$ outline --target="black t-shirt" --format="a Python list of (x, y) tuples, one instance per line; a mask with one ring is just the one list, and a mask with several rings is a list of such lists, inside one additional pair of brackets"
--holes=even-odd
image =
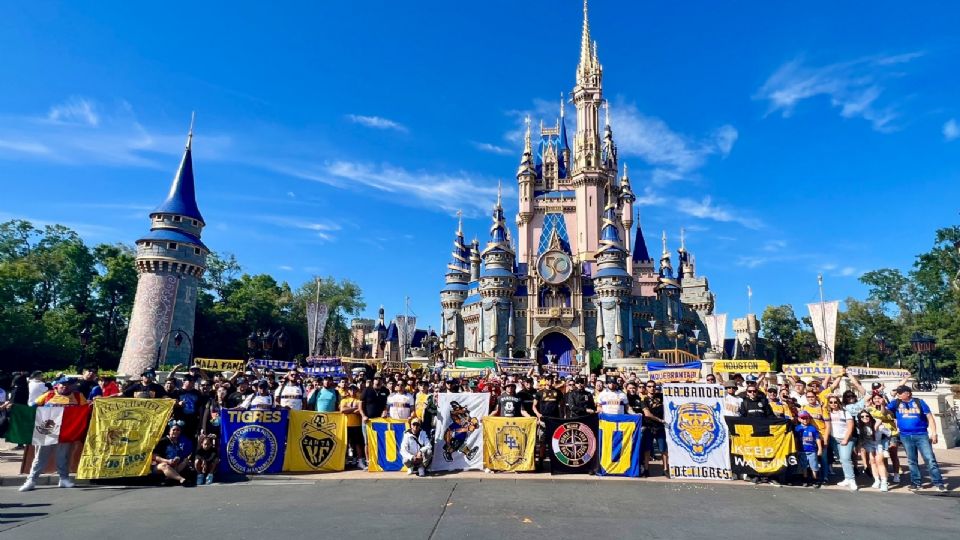
[(503, 417), (518, 417), (522, 416), (521, 409), (522, 411), (522, 401), (517, 395), (501, 395), (498, 400), (499, 415)]
[(243, 392), (239, 391), (235, 391), (228, 395), (226, 402), (228, 408), (236, 408), (240, 406), (246, 398), (249, 395), (254, 392)]
[(638, 394), (634, 394), (626, 393), (627, 398), (629, 411), (632, 414), (643, 414), (643, 398)]
[(387, 404), (387, 398), (389, 393), (385, 388), (375, 389), (371, 387), (364, 389), (361, 395), (361, 401), (364, 414), (367, 418), (377, 418), (382, 416)]
[(527, 412), (528, 415), (533, 416), (533, 402), (535, 398), (535, 393), (531, 390), (524, 389), (517, 392), (516, 391), (516, 395), (521, 401), (523, 409)]
[(162, 398), (167, 397), (167, 394), (161, 385), (154, 383), (149, 383), (148, 385), (144, 385), (140, 382), (136, 382), (123, 392), (123, 396), (129, 398)]
[(210, 447), (211, 448), (205, 449), (199, 446), (195, 453), (195, 457), (205, 462), (210, 462), (218, 457), (218, 451), (215, 445)]
[(76, 385), (76, 391), (82, 394), (85, 398), (89, 398), (90, 391), (97, 385), (96, 381), (89, 381), (82, 378)]
[[(664, 413), (663, 394), (658, 393), (643, 400), (643, 406), (651, 412), (651, 414), (660, 419), (664, 419)], [(662, 432), (664, 427), (662, 423), (652, 419), (648, 419), (645, 423), (654, 433)]]
[(573, 418), (587, 414), (587, 409), (596, 410), (594, 399), (592, 394), (585, 390), (575, 390), (566, 394), (565, 398), (566, 414), (567, 418)]
[(555, 417), (560, 417), (560, 404), (563, 398), (561, 392), (555, 388), (549, 388), (539, 391), (536, 397), (538, 409), (542, 416)]
[(182, 406), (176, 406), (174, 413), (177, 419), (192, 421), (197, 421), (202, 413), (206, 403), (206, 397), (202, 395), (199, 391), (195, 389), (180, 391), (176, 398), (179, 402), (183, 402)]

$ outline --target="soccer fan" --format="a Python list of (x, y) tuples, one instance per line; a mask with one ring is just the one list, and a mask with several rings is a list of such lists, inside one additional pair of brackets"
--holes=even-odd
[(918, 491), (921, 487), (922, 477), (919, 465), (918, 453), (923, 457), (927, 470), (936, 489), (941, 492), (947, 491), (939, 466), (931, 446), (937, 443), (938, 437), (936, 429), (935, 419), (928, 405), (923, 400), (912, 396), (912, 391), (907, 385), (900, 385), (895, 391), (898, 398), (887, 405), (887, 409), (895, 415), (897, 427), (899, 431), (900, 440), (903, 445), (909, 464), (911, 483), (909, 487), (910, 491)]
[(815, 386), (812, 386), (806, 390), (805, 399), (806, 403), (800, 407), (800, 411), (805, 411), (810, 415), (812, 424), (816, 427), (821, 436), (824, 440), (824, 447), (820, 455), (820, 465), (821, 473), (820, 478), (822, 482), (827, 482), (830, 477), (830, 470), (831, 464), (829, 443), (827, 428), (827, 416), (824, 404), (820, 402), (819, 395), (815, 390)]
[(619, 388), (616, 378), (612, 376), (608, 376), (607, 383), (607, 388), (599, 393), (597, 397), (597, 404), (600, 412), (607, 414), (623, 414), (628, 404), (627, 396)]
[(643, 403), (642, 405), (643, 398), (640, 396), (637, 382), (630, 380), (626, 385), (627, 411), (632, 414), (643, 414)]
[(151, 368), (144, 371), (141, 375), (140, 381), (128, 386), (122, 393), (123, 397), (132, 398), (166, 398), (167, 394), (164, 388), (155, 382), (156, 376), (156, 371)]
[(260, 380), (257, 384), (257, 389), (255, 393), (248, 396), (241, 405), (240, 408), (250, 410), (272, 410), (274, 407), (274, 398), (271, 392), (269, 382), (265, 380)]
[(183, 379), (183, 386), (175, 399), (177, 399), (174, 409), (174, 418), (183, 422), (182, 431), (182, 435), (192, 440), (195, 438), (200, 422), (202, 413), (205, 407), (207, 398), (199, 391), (194, 387), (195, 383), (195, 378), (190, 374), (186, 374)]
[[(59, 488), (74, 488), (74, 483), (69, 477), (69, 460), (74, 443), (57, 443), (52, 445), (40, 446), (35, 446), (35, 456), (29, 473), (23, 485), (18, 490), (23, 492), (35, 489), (36, 481), (48, 460), (51, 452), (55, 452), (57, 471), (60, 477)], [(39, 407), (63, 407), (71, 405), (83, 405), (88, 402), (82, 393), (75, 391), (75, 379), (64, 377), (57, 380), (54, 385), (54, 389), (46, 392), (37, 398), (31, 405)]]
[(738, 416), (745, 417), (769, 417), (774, 416), (771, 406), (767, 399), (759, 390), (756, 382), (751, 381), (746, 383), (745, 395), (741, 399)]
[(315, 391), (311, 397), (315, 404), (315, 410), (318, 412), (333, 412), (338, 411), (340, 395), (337, 391), (331, 376), (325, 376), (322, 381), (322, 385), (319, 389)]
[(168, 479), (178, 482), (181, 486), (189, 487), (188, 479), (182, 475), (192, 466), (193, 445), (188, 438), (181, 436), (181, 423), (177, 421), (170, 421), (167, 436), (158, 443), (153, 452), (154, 471), (159, 472)]
[(403, 384), (392, 381), (387, 385), (391, 392), (387, 398), (387, 416), (394, 419), (407, 420), (412, 416), (414, 405), (414, 397), (404, 392)]
[(347, 388), (345, 394), (340, 403), (340, 412), (345, 414), (347, 429), (347, 442), (353, 452), (354, 458), (358, 467), (366, 471), (367, 466), (365, 458), (365, 447), (361, 424), (361, 403), (358, 397), (358, 389), (356, 385), (350, 384)]
[[(856, 482), (852, 456), (854, 445), (851, 440), (855, 430), (854, 419), (842, 406), (840, 398), (836, 396), (829, 396), (827, 404), (827, 412), (830, 421), (826, 425), (829, 446), (831, 450), (840, 460), (844, 476), (844, 480), (837, 485), (844, 486), (854, 492), (858, 490)], [(825, 471), (824, 477), (828, 476)]]
[(740, 410), (742, 399), (736, 395), (738, 389), (738, 385), (733, 379), (724, 384), (725, 391), (724, 402), (724, 416), (740, 416)]
[(647, 381), (646, 386), (648, 396), (643, 402), (643, 412), (645, 419), (644, 423), (648, 428), (641, 438), (641, 444), (643, 448), (643, 477), (649, 477), (649, 464), (655, 449), (660, 452), (664, 476), (669, 477), (668, 458), (668, 452), (666, 438), (664, 408), (663, 395), (654, 381)]
[(857, 413), (856, 426), (861, 447), (867, 459), (874, 481), (872, 488), (884, 492), (888, 492), (887, 472), (883, 455), (880, 449), (881, 442), (885, 439), (889, 439), (890, 431), (884, 424), (876, 420), (868, 410), (864, 409)]
[(228, 390), (225, 382), (218, 386), (213, 397), (206, 403), (203, 414), (201, 419), (200, 430), (201, 435), (218, 435), (220, 431), (221, 415), (223, 410), (228, 408)]
[[(812, 422), (812, 418), (809, 412), (803, 410), (798, 413), (800, 424), (795, 427), (795, 431), (800, 435), (802, 449), (805, 457), (807, 468), (812, 477), (813, 483), (817, 489), (821, 486), (821, 481), (818, 476), (821, 461), (820, 457), (823, 453), (823, 437)], [(808, 480), (805, 484), (806, 487), (810, 487), (812, 483)]]
[(531, 416), (523, 409), (521, 400), (516, 394), (516, 387), (514, 383), (509, 383), (504, 386), (504, 393), (499, 396), (497, 401), (497, 405), (491, 416), (497, 416), (510, 417)]
[(404, 433), (400, 448), (400, 453), (404, 464), (408, 469), (408, 474), (412, 475), (415, 471), (418, 476), (423, 477), (426, 475), (426, 467), (430, 462), (432, 455), (432, 445), (427, 435), (422, 429), (422, 424), (419, 418), (414, 417), (410, 422), (410, 426)]
[(277, 402), (281, 408), (293, 410), (303, 410), (304, 404), (305, 391), (301, 381), (301, 373), (295, 370), (292, 370), (287, 373), (282, 382), (275, 391), (275, 397)]
[(875, 389), (869, 401), (866, 409), (876, 421), (885, 426), (890, 435), (886, 438), (880, 440), (879, 449), (882, 459), (890, 458), (890, 465), (885, 468), (892, 473), (890, 480), (895, 484), (899, 484), (901, 480), (900, 475), (900, 462), (898, 453), (899, 433), (894, 415), (887, 408), (888, 401), (884, 396), (882, 392)]
[(574, 387), (571, 389), (568, 385), (568, 391), (564, 397), (565, 418), (573, 418), (597, 412), (593, 394), (584, 388), (586, 383), (583, 377), (578, 377), (574, 382)]

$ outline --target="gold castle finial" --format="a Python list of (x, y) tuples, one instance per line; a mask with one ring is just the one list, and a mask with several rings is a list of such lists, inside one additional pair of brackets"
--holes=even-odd
[(192, 140), (194, 128), (195, 116), (195, 111), (192, 111), (191, 115), (191, 119), (186, 146), (187, 149), (191, 148), (192, 144)]
[(458, 218), (458, 235), (462, 235), (462, 210), (458, 209), (456, 213), (456, 214)]
[(584, 0), (583, 13), (583, 21), (581, 47), (580, 69), (584, 72), (588, 71), (591, 61), (591, 43), (588, 16), (588, 5), (587, 0)]

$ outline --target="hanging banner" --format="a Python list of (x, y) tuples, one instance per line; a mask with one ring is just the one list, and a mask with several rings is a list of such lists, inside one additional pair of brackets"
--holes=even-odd
[(598, 418), (597, 414), (593, 414), (570, 419), (545, 418), (545, 436), (549, 442), (548, 449), (551, 465), (551, 474), (587, 474), (595, 469), (598, 453)]
[(78, 468), (78, 479), (101, 479), (145, 476), (149, 473), (154, 448), (165, 433), (175, 402), (171, 399), (108, 398), (94, 400), (92, 417)]
[(865, 376), (889, 378), (902, 378), (910, 376), (910, 370), (894, 368), (877, 368), (853, 366), (849, 366), (845, 368), (845, 372), (859, 377)]
[(490, 393), (439, 393), (437, 401), (438, 412), (434, 445), (434, 453), (430, 469), (434, 471), (455, 470), (482, 470), (484, 461), (483, 452), (483, 436), (482, 421), (489, 413)]
[(783, 473), (790, 474), (801, 473), (799, 449), (789, 419), (773, 418), (725, 417), (731, 437), (730, 449), (731, 469), (734, 475), (773, 476)]
[(194, 363), (198, 365), (202, 370), (223, 372), (221, 371), (242, 371), (248, 362), (244, 360), (224, 359), (194, 358)]
[(256, 367), (266, 369), (290, 371), (297, 369), (297, 362), (293, 361), (287, 361), (267, 359), (255, 359), (254, 364)]
[(221, 417), (220, 464), (220, 473), (259, 474), (274, 474), (282, 472), (288, 427), (289, 410), (263, 411), (225, 410)]
[(713, 373), (758, 373), (769, 372), (771, 368), (768, 362), (763, 360), (720, 360), (713, 363)]
[(329, 313), (329, 306), (325, 304), (319, 304), (315, 302), (308, 302), (306, 308), (306, 315), (308, 330), (308, 342), (311, 354), (319, 354), (327, 320)]
[(781, 368), (784, 374), (798, 377), (811, 376), (821, 377), (830, 376), (838, 377), (843, 375), (844, 371), (844, 367), (840, 365), (819, 363), (809, 363), (807, 364), (793, 364), (785, 365)]
[(378, 418), (367, 421), (367, 438), (368, 472), (395, 472), (405, 470), (400, 452), (400, 448), (407, 425), (405, 420), (385, 418)]
[(344, 470), (347, 446), (347, 424), (346, 415), (339, 413), (320, 413), (291, 410), (289, 415), (286, 450), (283, 462), (283, 470), (293, 472), (327, 472)]
[(715, 351), (723, 351), (726, 333), (727, 319), (727, 314), (719, 314), (707, 315), (705, 319), (705, 324), (708, 333), (710, 344), (710, 348)]
[(830, 364), (834, 364), (834, 352), (838, 311), (839, 301), (829, 301), (831, 302), (815, 303), (808, 304), (812, 325), (818, 342), (823, 348), (821, 356), (821, 361)]
[(488, 416), (483, 419), (483, 427), (484, 467), (491, 470), (515, 472), (532, 471), (535, 467), (535, 459), (534, 452), (536, 444), (537, 426), (537, 419), (520, 417), (515, 418)]
[(639, 477), (642, 449), (641, 442), (641, 427), (642, 415), (624, 414), (619, 415), (599, 414), (599, 458), (597, 471), (598, 475)]
[(648, 362), (646, 366), (649, 379), (653, 381), (661, 383), (670, 382), (694, 382), (699, 380), (702, 363), (699, 361), (691, 361), (679, 363), (675, 363), (656, 361)]
[(721, 385), (698, 384), (667, 384), (662, 387), (665, 404), (665, 425), (669, 455), (670, 477), (674, 479), (732, 479), (728, 442), (728, 429), (723, 416), (724, 389)]

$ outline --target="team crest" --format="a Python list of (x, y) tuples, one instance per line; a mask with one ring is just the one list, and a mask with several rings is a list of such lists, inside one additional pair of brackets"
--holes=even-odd
[(552, 436), (552, 450), (555, 457), (564, 465), (570, 467), (579, 467), (588, 463), (596, 453), (597, 441), (594, 431), (588, 426), (580, 422), (567, 422), (557, 427)]
[(278, 453), (278, 444), (276, 438), (270, 430), (262, 426), (254, 424), (241, 427), (234, 432), (227, 443), (227, 456), (229, 464), (234, 471), (242, 473), (263, 473), (272, 465)]
[(722, 408), (719, 403), (713, 408), (701, 403), (685, 403), (678, 406), (670, 402), (672, 417), (669, 429), (672, 440), (679, 446), (685, 449), (695, 463), (706, 463), (710, 453), (719, 448), (725, 441), (725, 432), (722, 428), (723, 421), (722, 414)]
[(310, 421), (302, 423), (302, 435), (300, 441), (300, 451), (305, 461), (313, 468), (319, 469), (328, 461), (333, 454), (337, 444), (337, 438), (335, 432), (336, 423), (328, 422), (327, 415), (319, 414), (313, 416)]
[(514, 424), (509, 424), (497, 429), (495, 437), (496, 445), (496, 452), (493, 459), (501, 461), (512, 467), (524, 461), (524, 450), (527, 445), (527, 434), (523, 429)]

